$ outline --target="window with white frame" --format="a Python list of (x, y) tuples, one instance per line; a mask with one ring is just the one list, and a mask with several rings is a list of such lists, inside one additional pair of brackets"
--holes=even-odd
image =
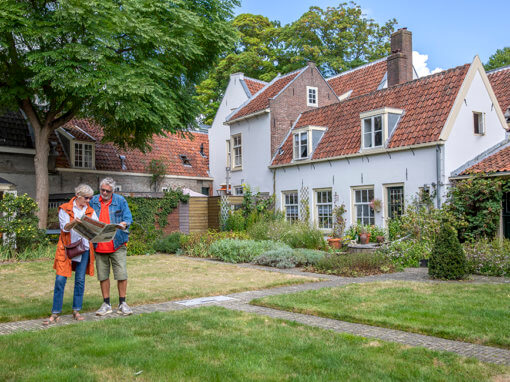
[(371, 202), (374, 198), (374, 192), (373, 188), (365, 188), (361, 189), (354, 189), (354, 206), (353, 210), (355, 214), (355, 220), (357, 224), (368, 225), (374, 225), (375, 223), (374, 211), (371, 207)]
[(404, 190), (403, 186), (392, 186), (387, 188), (387, 198), (388, 218), (393, 219), (398, 217), (402, 215), (404, 211)]
[(287, 221), (294, 222), (299, 219), (299, 215), (298, 210), (299, 212), (298, 199), (298, 191), (289, 191), (283, 193), (284, 199), (284, 206), (285, 216)]
[(484, 135), (485, 133), (484, 113), (480, 112), (473, 112), (474, 130), (474, 134), (479, 135)]
[(238, 168), (242, 166), (242, 141), (240, 133), (239, 135), (232, 136), (233, 163), (233, 168)]
[(93, 145), (88, 143), (74, 142), (74, 167), (81, 168), (93, 168)]
[(316, 87), (311, 87), (307, 86), (307, 106), (312, 106), (317, 107), (318, 105), (318, 88)]
[(381, 147), (383, 143), (383, 135), (382, 116), (378, 115), (363, 119), (363, 148), (370, 148)]
[(304, 132), (299, 132), (295, 134), (294, 135), (294, 159), (304, 159), (308, 157), (308, 131), (302, 131)]
[(332, 190), (316, 190), (316, 208), (317, 216), (318, 228), (325, 229), (331, 229), (333, 226), (333, 220), (332, 211), (333, 207), (332, 200)]
[(234, 189), (235, 195), (243, 195), (244, 193), (244, 189), (242, 185), (240, 186), (235, 186)]

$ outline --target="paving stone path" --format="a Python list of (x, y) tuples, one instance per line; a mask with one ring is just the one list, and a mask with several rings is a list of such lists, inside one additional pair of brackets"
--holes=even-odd
[[(254, 268), (290, 274), (320, 278), (324, 281), (275, 288), (243, 292), (226, 295), (223, 301), (215, 301), (211, 298), (197, 299), (185, 301), (176, 301), (142, 305), (132, 307), (135, 315), (144, 313), (173, 311), (201, 307), (207, 305), (217, 305), (228, 309), (293, 321), (341, 333), (345, 333), (413, 346), (420, 346), (434, 350), (454, 352), (462, 356), (476, 358), (482, 361), (499, 364), (510, 365), (510, 350), (468, 343), (373, 326), (352, 323), (330, 319), (250, 305), (250, 301), (256, 298), (282, 294), (287, 294), (327, 287), (338, 287), (356, 283), (362, 283), (378, 281), (398, 281), (445, 282), (429, 280), (426, 269), (408, 269), (404, 272), (356, 278), (350, 278), (327, 275), (319, 275), (294, 269), (286, 270), (243, 264), (237, 266)], [(4, 323), (0, 324), (0, 335), (8, 334), (21, 331), (46, 329), (41, 319)], [(509, 278), (501, 278), (474, 276), (465, 283), (510, 283)], [(97, 317), (93, 313), (82, 313), (86, 321), (98, 321), (106, 319), (123, 317), (115, 313), (105, 317)], [(50, 327), (76, 323), (70, 315), (63, 315), (59, 323)], [(202, 258), (196, 261), (204, 261)]]

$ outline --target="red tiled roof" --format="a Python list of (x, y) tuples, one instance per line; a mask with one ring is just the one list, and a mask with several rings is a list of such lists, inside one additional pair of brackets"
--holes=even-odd
[(381, 82), (387, 70), (386, 58), (381, 60), (356, 68), (327, 79), (328, 82), (338, 96), (340, 96), (352, 90), (349, 98), (353, 98), (377, 90), (377, 88)]
[(267, 85), (267, 83), (262, 81), (257, 80), (245, 77), (244, 80), (252, 96), (254, 95), (260, 90)]
[[(361, 131), (360, 114), (385, 107), (395, 108), (405, 110), (389, 142), (388, 147), (393, 148), (437, 141), (470, 65), (462, 66), (389, 88), (377, 91), (352, 99), (306, 112), (302, 114), (295, 128), (306, 126), (320, 126), (328, 128), (313, 155), (313, 159), (320, 159), (341, 156), (360, 152), (361, 142)], [(276, 156), (273, 165), (285, 164), (292, 162), (292, 134), (283, 143), (283, 154)]]
[(488, 77), (497, 99), (504, 114), (510, 106), (510, 66), (507, 67), (495, 70), (488, 73)]
[(510, 172), (510, 145), (501, 150), (491, 155), (484, 159), (462, 172), (461, 176), (462, 175), (477, 173), (506, 172)]
[(62, 128), (66, 131), (77, 140), (79, 141), (90, 142), (95, 142), (96, 140), (84, 131), (77, 126), (71, 123), (68, 123)]
[(297, 77), (305, 68), (299, 70), (278, 78), (273, 82), (267, 85), (256, 97), (252, 98), (233, 115), (227, 120), (234, 120), (241, 117), (249, 115), (256, 112), (261, 111), (269, 107), (269, 100), (277, 95), (280, 91)]
[[(209, 147), (208, 142), (208, 135), (204, 133), (192, 132), (193, 140), (176, 135), (168, 134), (164, 136), (154, 136), (151, 151), (144, 154), (138, 150), (121, 150), (110, 143), (102, 143), (103, 132), (101, 126), (90, 120), (82, 119), (70, 121), (65, 127), (75, 126), (81, 129), (96, 139), (95, 163), (96, 170), (121, 172), (150, 173), (147, 169), (148, 165), (152, 159), (162, 159), (167, 169), (167, 175), (173, 175), (203, 177), (209, 177), (208, 170)], [(58, 150), (60, 155), (57, 159), (57, 167), (69, 168), (70, 166), (60, 146)], [(186, 155), (192, 166), (185, 166), (182, 162), (180, 155)], [(122, 169), (119, 154), (126, 157), (125, 163), (126, 169)], [(200, 149), (203, 144), (204, 157), (200, 153)]]

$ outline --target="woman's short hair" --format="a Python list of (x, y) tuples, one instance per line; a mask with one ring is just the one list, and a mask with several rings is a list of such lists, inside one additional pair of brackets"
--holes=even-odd
[(112, 189), (113, 192), (115, 190), (116, 182), (110, 177), (105, 177), (100, 183), (100, 187), (104, 184), (109, 185)]
[(88, 185), (83, 183), (81, 184), (79, 184), (75, 189), (75, 195), (78, 196), (92, 196), (94, 193), (93, 189)]

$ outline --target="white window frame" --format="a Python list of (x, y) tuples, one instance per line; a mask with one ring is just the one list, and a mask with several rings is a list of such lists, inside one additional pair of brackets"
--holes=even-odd
[(307, 106), (316, 107), (318, 107), (318, 88), (316, 87), (307, 86), (306, 88)]
[(114, 189), (114, 192), (122, 192), (122, 185), (116, 185)]
[(232, 150), (232, 168), (235, 169), (241, 169), (242, 167), (242, 135), (240, 134), (236, 134), (231, 136), (232, 144), (231, 146)]
[[(486, 113), (482, 112), (473, 111), (473, 129), (474, 135), (478, 135), (479, 136), (485, 135), (486, 130), (485, 119), (485, 114)], [(477, 118), (477, 122), (475, 122), (475, 117)], [(477, 132), (477, 128), (478, 126), (478, 130)]]
[[(353, 224), (375, 225), (375, 212), (370, 207), (370, 193), (367, 194), (367, 200), (363, 202), (363, 194), (360, 194), (362, 199), (358, 202), (356, 199), (356, 193), (366, 191), (372, 191), (372, 200), (375, 196), (375, 191), (373, 185), (367, 185), (365, 186), (359, 186), (351, 188), (351, 200), (352, 198), (351, 207), (351, 216)], [(362, 211), (361, 218), (361, 222), (358, 222), (358, 206), (362, 206), (362, 210), (365, 205), (368, 209), (368, 224), (365, 220), (365, 215)]]
[[(361, 126), (361, 150), (379, 150), (384, 148), (389, 137), (388, 118), (388, 114), (396, 114), (403, 115), (404, 110), (394, 108), (384, 107), (382, 108), (362, 113), (360, 114)], [(374, 121), (374, 117), (381, 117), (381, 122), (382, 134), (381, 145), (375, 146)], [(371, 120), (371, 129), (370, 142), (371, 146), (366, 147), (365, 136), (365, 120), (369, 119)]]
[[(91, 169), (95, 168), (95, 146), (93, 143), (74, 140), (71, 140), (71, 152), (72, 164), (73, 168)], [(86, 147), (90, 147), (90, 165), (88, 166), (85, 165), (85, 151)], [(81, 146), (82, 156), (81, 164), (82, 165), (78, 164), (77, 155), (77, 146)]]
[[(314, 189), (314, 212), (316, 219), (315, 218), (318, 229), (323, 230), (330, 231), (333, 227), (333, 194), (331, 188), (324, 188), (322, 189)], [(329, 215), (321, 215), (329, 218), (329, 224), (326, 225), (322, 224), (321, 217), (319, 211), (323, 205), (325, 207), (329, 206)], [(330, 201), (326, 202), (322, 201), (322, 196), (319, 203), (319, 193), (327, 193), (328, 191), (330, 194)]]
[(232, 143), (231, 139), (227, 139), (226, 142), (226, 167), (232, 167), (232, 155), (231, 157), (232, 152), (231, 149)]
[[(292, 222), (299, 220), (299, 195), (297, 190), (291, 190), (287, 191), (282, 191), (282, 209), (284, 212), (286, 220)], [(295, 213), (288, 210), (294, 210), (295, 207)], [(294, 200), (290, 200), (292, 196)], [(290, 203), (294, 201), (296, 203)]]
[(234, 191), (235, 195), (241, 196), (244, 195), (244, 189), (242, 185), (236, 185), (238, 186), (234, 186)]
[[(313, 154), (312, 150), (313, 150), (312, 134), (311, 134), (313, 130), (324, 131), (328, 129), (326, 127), (316, 126), (306, 126), (294, 130), (292, 138), (293, 150), (293, 160), (302, 160), (311, 158)], [(301, 156), (301, 135), (306, 133), (307, 140), (306, 145), (307, 143), (307, 156)], [(296, 136), (299, 136), (299, 147), (296, 147)]]

